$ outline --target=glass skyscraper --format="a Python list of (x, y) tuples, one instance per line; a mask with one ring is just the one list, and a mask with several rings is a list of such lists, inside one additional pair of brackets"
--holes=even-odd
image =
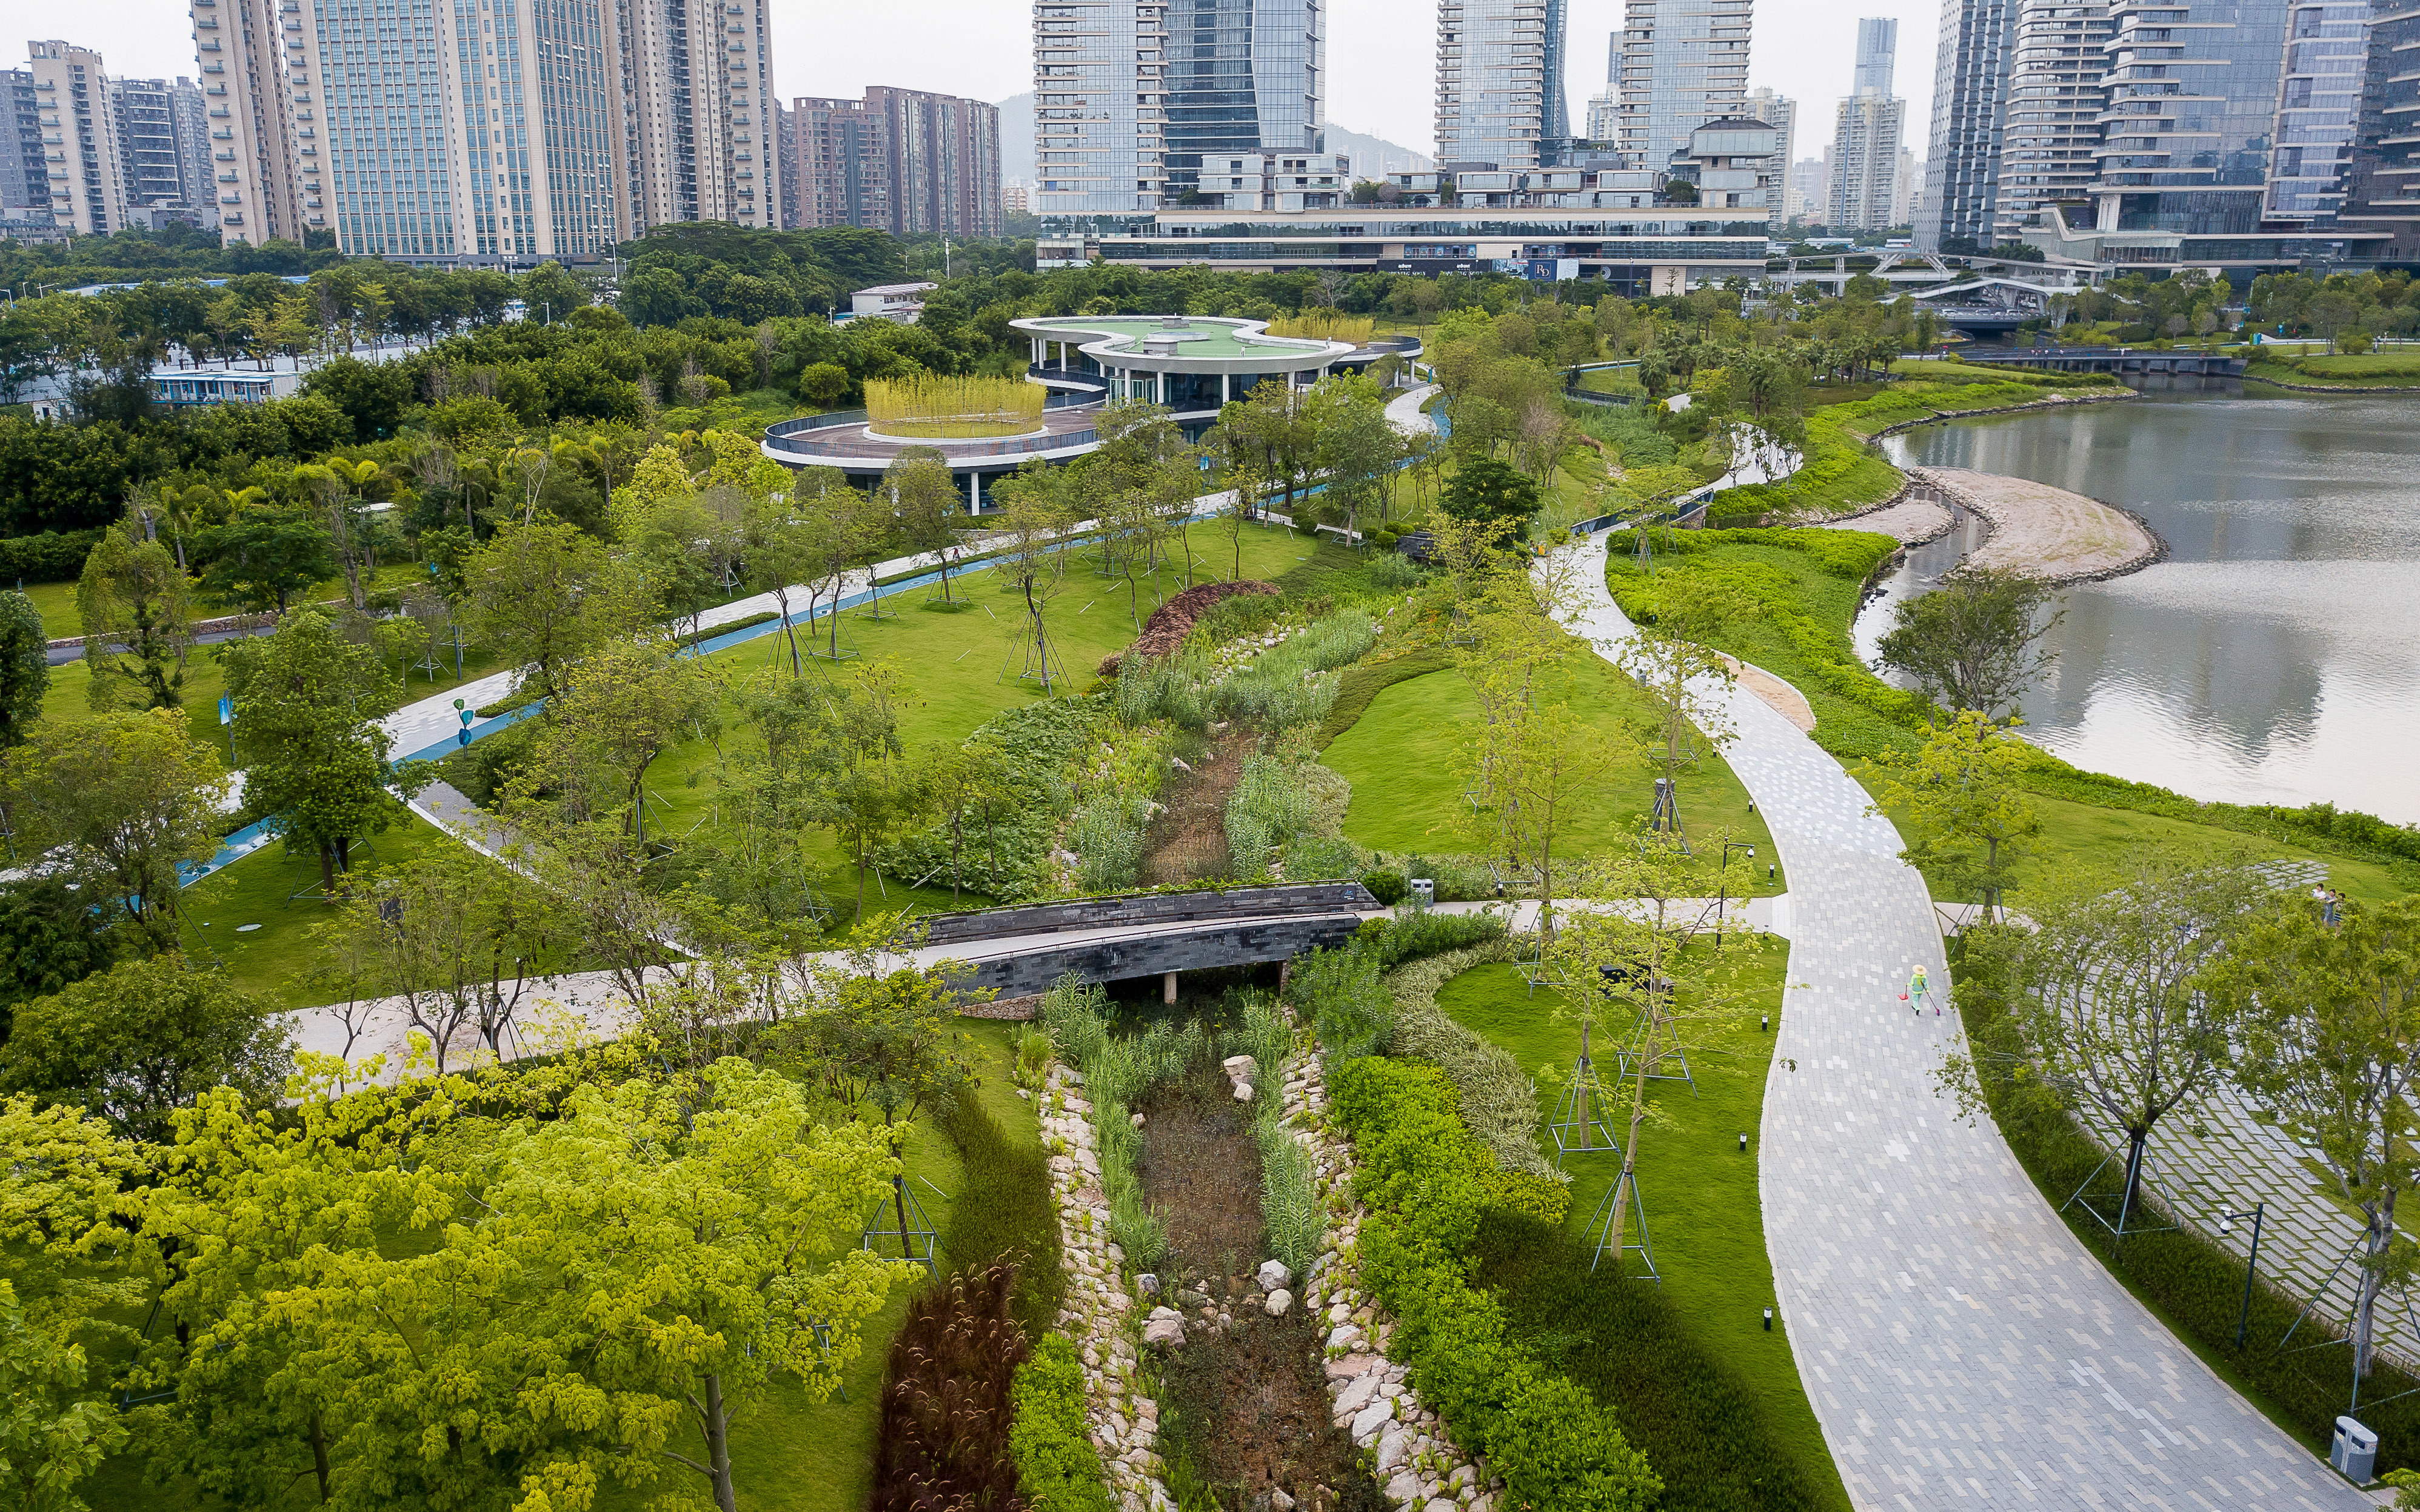
[(1320, 91), (1325, 60), (1321, 11), (1314, 0), (1171, 0), (1167, 15), (1167, 99), (1163, 161), (1168, 193), (1181, 198), (1198, 191), (1203, 156), (1227, 154), (1317, 152), (1324, 148), (1324, 115)]
[(1436, 156), (1438, 162), (1488, 162), (1508, 170), (1535, 167), (1558, 155), (1570, 136), (1564, 58), (1567, 0), (1440, 0), (1437, 15), (1437, 50), (1435, 120)]
[(2420, 263), (2420, 5), (2404, 0), (2388, 0), (2375, 8), (2369, 23), (2366, 80), (2344, 201), (2336, 224), (2347, 231), (2388, 237), (2386, 243), (2366, 243), (2368, 254), (2385, 262)]
[(2367, 61), (2370, 7), (2367, 0), (2307, 0), (2289, 8), (2264, 218), (2270, 222), (2304, 227), (2332, 218), (2339, 208), (2351, 155)]
[(2101, 224), (2106, 230), (2246, 235), (2260, 229), (2273, 152), (2289, 8), (2288, 0), (2209, 0), (2159, 4), (2138, 2), (2115, 6), (2103, 122)]
[(2104, 46), (2113, 31), (2108, 0), (2022, 0), (2017, 22), (2016, 57), (2008, 92), (1992, 245), (2018, 240), (2017, 228), (2047, 206), (2089, 199), (2089, 187), (2098, 176), (2102, 78), (2108, 60)]
[(1927, 251), (1978, 252), (1993, 244), (2003, 130), (2015, 58), (2019, 0), (1943, 0), (1923, 192), (1914, 224), (1916, 245)]

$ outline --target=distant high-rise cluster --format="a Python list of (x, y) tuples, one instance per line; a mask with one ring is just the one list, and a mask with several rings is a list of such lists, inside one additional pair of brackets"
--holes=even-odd
[(63, 234), (105, 234), (129, 227), (206, 223), (209, 165), (200, 88), (192, 80), (124, 79), (107, 75), (99, 53), (56, 39), (29, 42), (27, 68), (0, 71), (7, 87), (8, 132), (0, 161), (0, 208), (49, 213), (50, 224)]
[(784, 192), (783, 224), (794, 229), (846, 224), (884, 229), (896, 235), (935, 234), (963, 239), (998, 237), (1002, 214), (999, 108), (987, 102), (895, 88), (874, 87), (861, 100), (799, 98), (780, 110), (778, 131)]
[(2319, 260), (2348, 263), (2409, 259), (2413, 254), (2411, 154), (2416, 69), (2411, 60), (2420, 9), (2394, 0), (1945, 0), (1927, 183), (1916, 227), (1920, 247), (1975, 253), (2020, 241), (2043, 254), (2102, 263), (2257, 268)]

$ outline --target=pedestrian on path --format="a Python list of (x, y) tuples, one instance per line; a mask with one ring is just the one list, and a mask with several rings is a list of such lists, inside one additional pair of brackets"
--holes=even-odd
[[(1911, 1002), (1912, 1011), (1919, 1014), (1930, 998), (1929, 983), (1925, 968), (1920, 964), (1915, 967), (1903, 999)], [(1941, 1012), (1938, 1003), (1934, 1001), (1933, 1006), (1937, 1017)]]

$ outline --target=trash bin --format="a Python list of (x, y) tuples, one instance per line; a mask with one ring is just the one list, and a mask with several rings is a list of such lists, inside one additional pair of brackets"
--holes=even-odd
[(2336, 1418), (2330, 1455), (2330, 1463), (2354, 1484), (2366, 1485), (2374, 1479), (2378, 1442), (2377, 1433), (2350, 1417), (2341, 1415)]
[(1425, 912), (1435, 903), (1435, 880), (1428, 878), (1414, 878), (1409, 881), (1410, 895), (1417, 910)]

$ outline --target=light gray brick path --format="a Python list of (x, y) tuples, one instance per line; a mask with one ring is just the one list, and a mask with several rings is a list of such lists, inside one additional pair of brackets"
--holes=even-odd
[[(1730, 710), (1739, 737), (1725, 754), (1761, 809), (1792, 877), (1790, 985), (1764, 1106), (1760, 1175), (1765, 1230), (1780, 1306), (1805, 1387), (1854, 1502), (1862, 1508), (2366, 1509), (2374, 1506), (2220, 1381), (2111, 1277), (2042, 1201), (1990, 1121), (1963, 1126), (1934, 1089), (1934, 1070), (1960, 1035), (1955, 1016), (1915, 1015), (1897, 998), (1916, 964), (1944, 993), (1948, 980), (1931, 902), (1892, 825), (1865, 812), (1868, 795), (1828, 754), (1753, 697), (1734, 696)], [(1579, 631), (1608, 656), (1631, 630), (1604, 586), (1602, 537), (1581, 548)]]

